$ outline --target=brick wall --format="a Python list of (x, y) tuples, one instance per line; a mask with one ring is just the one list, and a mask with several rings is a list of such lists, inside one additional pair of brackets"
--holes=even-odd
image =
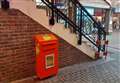
[[(34, 64), (35, 66), (35, 61), (34, 42), (33, 37), (35, 34), (52, 33), (49, 31), (41, 25), (36, 22), (29, 17), (24, 14), (20, 11), (15, 9), (13, 9), (6, 11), (0, 10), (0, 82), (4, 83), (15, 80), (24, 78), (26, 77), (35, 75)], [(63, 67), (70, 65), (76, 64), (77, 63), (81, 63), (90, 60), (86, 55), (69, 44), (65, 41), (63, 39), (59, 38), (60, 47), (59, 48), (59, 62), (60, 68)]]

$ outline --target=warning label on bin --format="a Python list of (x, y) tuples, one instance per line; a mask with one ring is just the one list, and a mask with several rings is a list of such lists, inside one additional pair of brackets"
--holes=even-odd
[(46, 34), (47, 35), (43, 35), (43, 39), (47, 41), (52, 39), (51, 36), (50, 36)]
[(45, 59), (46, 65), (46, 69), (53, 67), (54, 67), (54, 54), (50, 54), (46, 56), (46, 61)]

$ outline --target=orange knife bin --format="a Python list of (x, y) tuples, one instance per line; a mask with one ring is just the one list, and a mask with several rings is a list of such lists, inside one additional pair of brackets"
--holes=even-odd
[(58, 70), (58, 41), (56, 37), (54, 35), (50, 34), (42, 34), (40, 35), (36, 35), (35, 38), (35, 43), (36, 47), (35, 45), (36, 49), (35, 47), (36, 51), (36, 70), (37, 76), (41, 79), (48, 78), (46, 77), (52, 76), (57, 74)]

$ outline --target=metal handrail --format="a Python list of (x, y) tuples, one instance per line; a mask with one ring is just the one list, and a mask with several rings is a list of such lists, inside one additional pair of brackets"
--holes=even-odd
[[(74, 30), (75, 29), (78, 33), (80, 33), (88, 40), (95, 46), (100, 50), (102, 51), (104, 50), (99, 49), (99, 47), (100, 46), (96, 45), (96, 41), (91, 37), (87, 35), (86, 35), (84, 31), (80, 32), (79, 28), (81, 28), (77, 25), (69, 18), (62, 12), (58, 9), (57, 8), (56, 6), (47, 0), (42, 0), (49, 8), (53, 9), (54, 12), (67, 22), (68, 22), (68, 24), (72, 26)], [(93, 18), (86, 10), (85, 7), (84, 9), (85, 9), (84, 12), (87, 12), (89, 18), (89, 14), (90, 16), (90, 17), (97, 25), (97, 23)], [(81, 6), (82, 10), (83, 10), (83, 6), (82, 8)], [(102, 30), (103, 32), (104, 34), (104, 30)], [(100, 28), (100, 30), (101, 30), (101, 29)]]
[[(49, 8), (53, 8), (54, 6), (54, 12), (55, 12), (65, 20), (67, 20), (68, 23), (75, 29), (79, 32), (79, 26), (78, 26), (73, 22), (65, 15), (63, 14), (65, 13), (63, 13), (59, 10), (52, 4), (48, 1), (46, 0), (47, 2), (47, 3), (43, 0), (42, 0)], [(92, 44), (96, 46), (95, 42), (94, 42), (87, 37), (86, 36), (83, 32), (82, 35), (90, 41), (92, 42), (90, 43), (94, 43)], [(48, 3), (50, 4), (47, 4)], [(51, 5), (51, 6), (50, 7), (50, 5)]]

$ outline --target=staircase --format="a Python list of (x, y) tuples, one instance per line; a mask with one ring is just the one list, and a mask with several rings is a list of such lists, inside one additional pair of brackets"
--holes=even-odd
[[(36, 5), (34, 2), (26, 0), (12, 0), (11, 3), (11, 8), (15, 8), (19, 9), (24, 13), (29, 16), (36, 21), (44, 26), (49, 30), (56, 34), (78, 49), (82, 51), (90, 57), (94, 59), (96, 58), (95, 54), (98, 53), (105, 52), (105, 46), (99, 45), (96, 44), (97, 39), (99, 41), (106, 40), (106, 34), (104, 30), (98, 24), (93, 18), (86, 10), (78, 1), (70, 0), (72, 4), (76, 7), (77, 10), (79, 10), (80, 17), (77, 17), (77, 19), (82, 19), (75, 22), (73, 20), (69, 19), (67, 14), (66, 13), (62, 11), (58, 8), (52, 3), (47, 0), (42, 0), (49, 8), (54, 10), (54, 13), (64, 20), (67, 24), (68, 25), (69, 25), (74, 29), (75, 33), (71, 33), (69, 27), (67, 29), (63, 24), (57, 23), (55, 23), (55, 25), (51, 27), (48, 23), (49, 22), (49, 18), (46, 15), (46, 11), (44, 10), (38, 9), (34, 6)], [(97, 26), (97, 33), (93, 34), (92, 31), (95, 29), (92, 27), (94, 22)], [(80, 45), (77, 44), (79, 43)], [(87, 19), (87, 23), (86, 21)], [(83, 25), (84, 23), (84, 27)], [(90, 26), (87, 26), (88, 25)]]

